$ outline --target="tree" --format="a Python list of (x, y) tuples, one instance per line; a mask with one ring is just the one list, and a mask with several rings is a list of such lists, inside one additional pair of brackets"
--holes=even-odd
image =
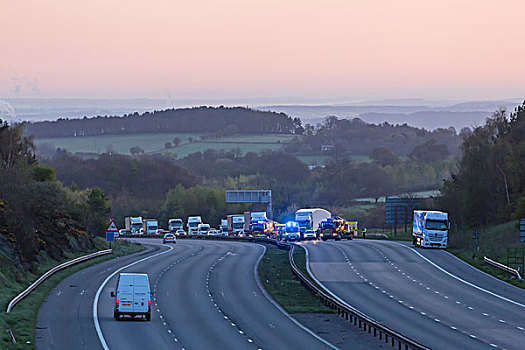
[(383, 167), (389, 165), (393, 166), (397, 164), (399, 160), (397, 156), (393, 151), (388, 148), (384, 147), (379, 147), (374, 149), (370, 155), (370, 158), (376, 161)]
[(169, 149), (173, 148), (173, 146), (171, 142), (166, 142), (165, 145), (165, 149)]
[(447, 146), (443, 144), (437, 144), (436, 139), (431, 139), (421, 145), (416, 146), (410, 154), (409, 157), (414, 160), (422, 162), (434, 162), (443, 159), (447, 158), (450, 154)]
[(143, 154), (144, 152), (144, 150), (138, 146), (135, 146), (130, 148), (130, 153), (133, 155)]
[(179, 137), (175, 137), (172, 142), (174, 147), (176, 147), (181, 143), (181, 139)]

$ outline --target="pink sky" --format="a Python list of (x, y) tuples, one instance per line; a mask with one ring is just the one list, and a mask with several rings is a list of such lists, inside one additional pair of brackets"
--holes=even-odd
[(436, 1), (414, 0), (304, 0), (300, 1), (270, 0), (120, 0), (58, 1), (0, 0), (0, 97), (131, 97), (214, 98), (293, 96), (319, 98), (384, 98), (415, 97), (438, 98), (490, 98), (521, 97), (525, 96), (525, 31), (523, 25), (525, 0), (446, 0)]

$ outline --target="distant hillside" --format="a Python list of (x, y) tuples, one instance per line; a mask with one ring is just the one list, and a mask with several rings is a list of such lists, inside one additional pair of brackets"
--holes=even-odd
[(185, 109), (171, 109), (162, 111), (146, 112), (142, 114), (137, 113), (121, 116), (100, 116), (92, 118), (74, 119), (59, 119), (55, 121), (47, 121), (30, 123), (26, 124), (25, 133), (40, 138), (132, 134), (159, 133), (197, 133), (202, 134), (211, 133), (221, 136), (231, 135), (236, 133), (247, 134), (289, 134), (302, 133), (301, 121), (297, 118), (293, 119), (282, 113), (258, 111), (241, 107), (234, 107), (230, 108), (222, 107), (201, 107)]
[(483, 124), (486, 118), (490, 117), (493, 112), (477, 111), (455, 112), (457, 111), (419, 111), (411, 113), (365, 113), (359, 114), (359, 118), (369, 123), (380, 124), (386, 122), (393, 124), (408, 124), (408, 125), (429, 130), (434, 130), (440, 128), (446, 128), (451, 126), (459, 130), (464, 127), (475, 127)]
[(300, 117), (303, 123), (315, 125), (322, 122), (328, 116), (335, 116), (348, 119), (358, 118), (368, 123), (381, 124), (385, 122), (392, 124), (404, 124), (428, 130), (434, 130), (440, 128), (447, 128), (451, 126), (459, 130), (464, 127), (471, 127), (481, 125), (485, 122), (486, 118), (490, 117), (494, 111), (500, 108), (505, 108), (511, 112), (521, 101), (517, 99), (507, 99), (509, 100), (475, 101), (459, 103), (444, 102), (440, 103), (423, 100), (409, 100), (373, 101), (357, 104), (331, 105), (275, 105), (258, 107), (258, 109), (266, 111), (282, 112), (292, 117)]

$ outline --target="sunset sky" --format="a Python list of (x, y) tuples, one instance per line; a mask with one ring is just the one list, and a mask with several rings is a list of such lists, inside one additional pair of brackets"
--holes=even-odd
[(438, 1), (406, 0), (304, 0), (300, 1), (272, 0), (91, 0), (87, 1), (45, 0), (40, 1), (0, 0), (0, 97), (94, 97), (211, 98), (246, 98), (287, 96), (352, 99), (381, 98), (494, 98), (523, 97), (525, 93), (525, 0), (442, 0)]

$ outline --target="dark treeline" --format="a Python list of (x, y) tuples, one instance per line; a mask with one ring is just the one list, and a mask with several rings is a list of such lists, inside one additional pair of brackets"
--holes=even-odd
[(457, 155), (458, 147), (461, 142), (461, 135), (470, 132), (468, 128), (462, 129), (458, 135), (453, 127), (429, 131), (406, 125), (393, 125), (386, 123), (376, 125), (367, 123), (357, 118), (350, 120), (331, 116), (326, 118), (324, 122), (315, 127), (309, 124), (304, 125), (304, 136), (286, 145), (286, 151), (296, 154), (318, 154), (327, 153), (338, 157), (344, 154), (367, 155), (374, 149), (380, 147), (388, 148), (400, 156), (409, 156), (423, 160), (427, 156), (429, 161), (433, 161), (446, 158), (450, 155)]
[(451, 213), (452, 222), (463, 227), (485, 226), (525, 217), (525, 102), (509, 114), (505, 110), (500, 110), (494, 113), (492, 117), (487, 119), (485, 125), (475, 128), (471, 134), (465, 137), (461, 146), (461, 158), (458, 171), (451, 178), (443, 183), (443, 196), (439, 198), (439, 205)]
[(88, 251), (93, 248), (93, 236), (104, 232), (110, 210), (102, 190), (96, 188), (83, 190), (67, 188), (57, 181), (54, 169), (38, 164), (32, 138), (24, 137), (22, 124), (11, 126), (0, 121), (0, 264), (3, 272), (8, 271), (10, 266), (20, 270), (27, 269), (34, 272), (39, 263), (48, 259), (62, 260), (68, 254)]
[(171, 109), (162, 111), (146, 112), (142, 114), (137, 113), (121, 116), (100, 116), (92, 118), (74, 119), (61, 118), (55, 121), (49, 121), (30, 123), (26, 124), (26, 134), (41, 138), (83, 136), (93, 136), (123, 134), (166, 133), (211, 133), (217, 136), (225, 136), (237, 133), (248, 134), (265, 134), (269, 133), (286, 134), (299, 134), (303, 132), (300, 119), (293, 119), (282, 113), (258, 111), (247, 108), (239, 107), (230, 108), (222, 107), (200, 107), (185, 109)]
[(84, 160), (62, 152), (57, 157), (47, 160), (46, 164), (56, 169), (58, 178), (67, 185), (77, 188), (100, 186), (110, 200), (113, 216), (122, 224), (124, 216), (136, 215), (159, 218), (164, 226), (169, 218), (201, 214), (211, 225), (218, 225), (219, 220), (229, 214), (243, 211), (246, 207), (228, 205), (224, 203), (224, 190), (229, 189), (272, 189), (274, 215), (279, 219), (290, 218), (298, 207), (312, 206), (341, 207), (353, 204), (356, 198), (369, 197), (377, 199), (381, 196), (396, 194), (407, 189), (413, 190), (435, 188), (449, 173), (454, 164), (449, 160), (430, 163), (399, 160), (391, 151), (376, 148), (371, 162), (363, 163), (354, 162), (347, 158), (329, 161), (326, 166), (311, 170), (294, 156), (283, 152), (244, 153), (240, 150), (220, 151), (210, 149), (203, 152), (196, 152), (178, 160), (163, 156), (126, 156), (105, 154), (96, 159)]

